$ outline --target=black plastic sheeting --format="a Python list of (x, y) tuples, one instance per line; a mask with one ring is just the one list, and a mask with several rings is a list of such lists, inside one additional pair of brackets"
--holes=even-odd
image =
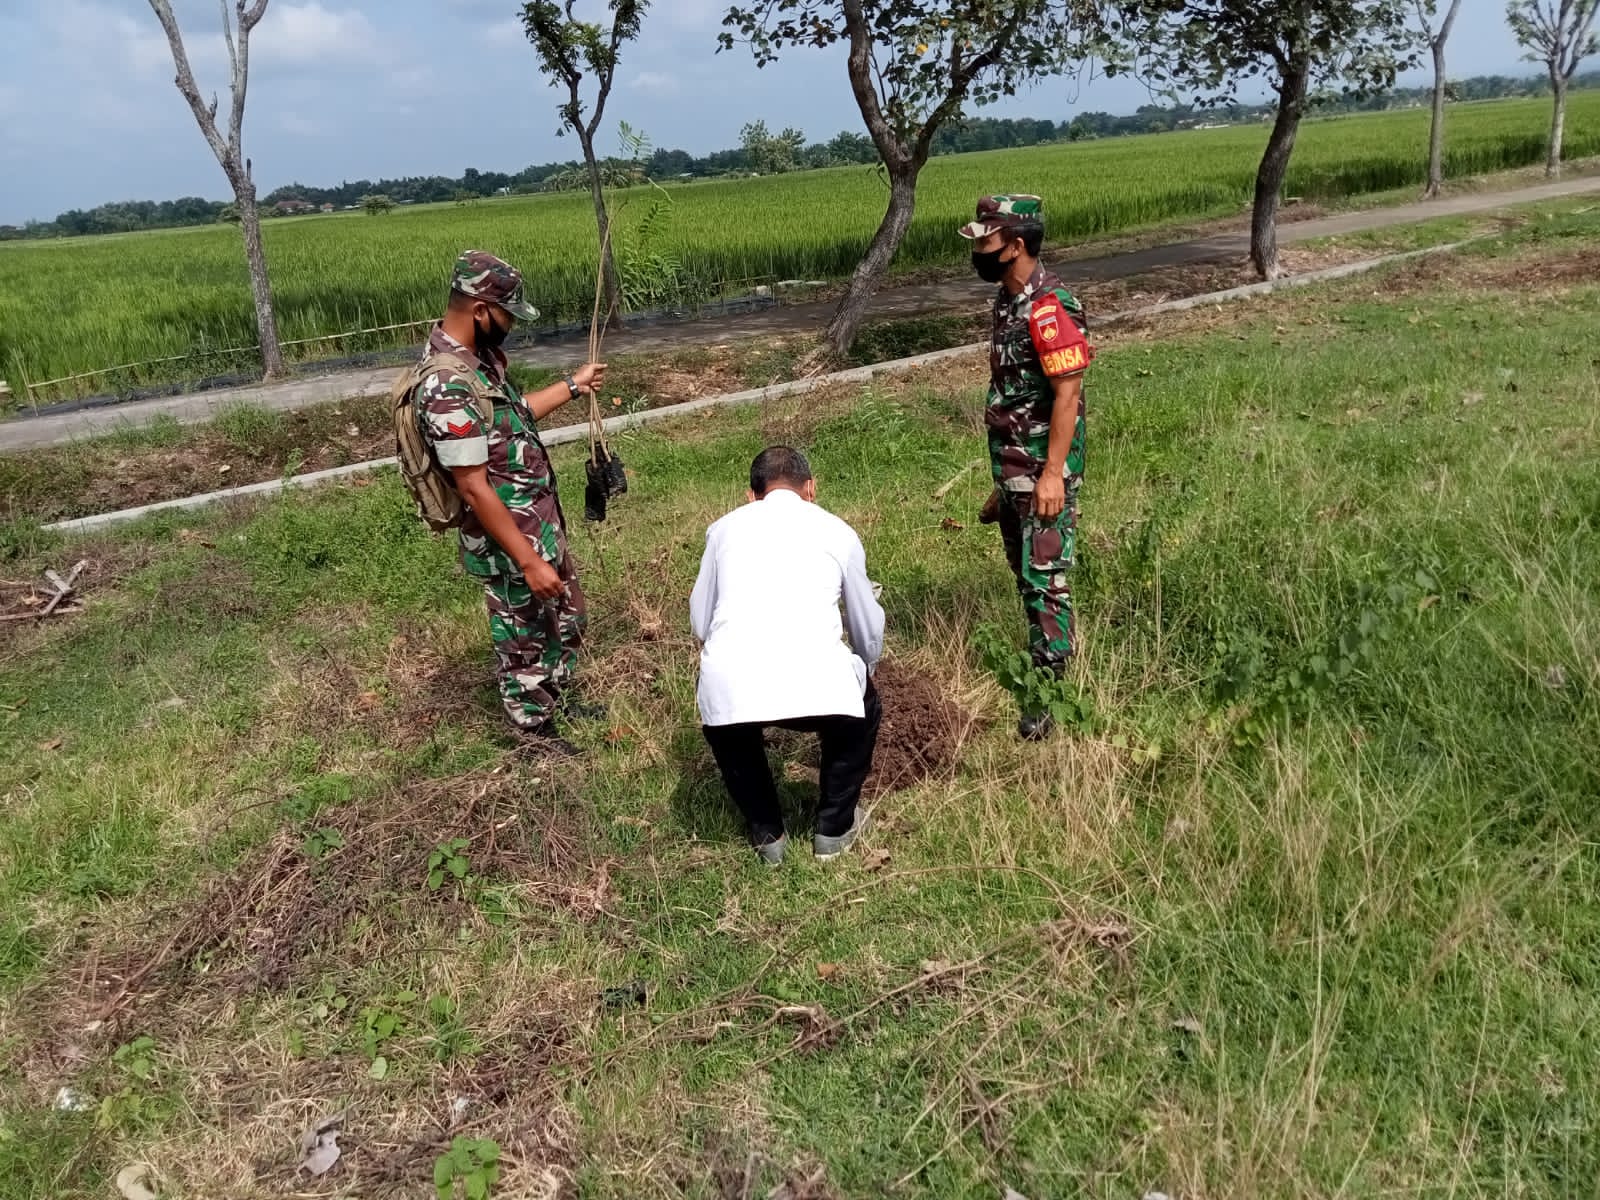
[[(260, 384), (260, 374), (237, 372), (166, 384), (156, 384), (17, 410), (12, 419), (17, 420), (103, 408), (137, 401)], [(709, 317), (738, 315), (775, 307), (778, 302), (774, 296), (749, 295), (678, 310), (656, 310), (626, 314), (629, 327), (686, 324)], [(422, 340), (419, 336), (413, 345), (294, 364), (289, 377), (319, 375), (339, 370), (375, 367), (387, 364), (401, 365), (414, 359)], [(583, 322), (513, 333), (504, 346), (508, 354), (540, 344), (587, 337), (590, 324)]]

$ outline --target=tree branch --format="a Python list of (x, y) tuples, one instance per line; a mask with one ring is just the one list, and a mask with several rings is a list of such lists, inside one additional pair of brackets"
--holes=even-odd
[(238, 53), (233, 59), (232, 104), (229, 116), (229, 145), (236, 164), (239, 160), (242, 148), (242, 126), (248, 81), (249, 42), (251, 31), (264, 13), (269, 0), (257, 0), (253, 8), (247, 11), (244, 0), (236, 0)]
[(1461, 0), (1452, 0), (1435, 38), (1435, 45), (1442, 45), (1447, 42), (1461, 5)]
[[(231, 15), (228, 0), (218, 0), (221, 16), (222, 32), (228, 54), (230, 69), (230, 78), (236, 75), (238, 70), (238, 64), (234, 38), (232, 32)], [(213, 117), (215, 109), (215, 102), (213, 102)]]
[(176, 72), (175, 85), (188, 104), (201, 130), (218, 161), (231, 180), (238, 167), (237, 156), (220, 134), (213, 116), (207, 109), (199, 93), (184, 46), (181, 32), (171, 9), (170, 0), (148, 0), (167, 37)]
[(597, 94), (594, 112), (587, 128), (591, 140), (599, 126), (612, 83), (617, 62), (617, 53), (619, 45), (619, 25), (621, 18), (620, 12), (614, 12), (604, 65), (596, 64), (597, 86)]
[(918, 162), (925, 161), (938, 128), (956, 112), (964, 100), (974, 78), (984, 69), (995, 62), (1005, 53), (1020, 27), (1022, 13), (1020, 8), (1014, 8), (1008, 25), (1002, 27), (987, 46), (964, 62), (960, 60), (956, 47), (952, 44), (951, 69), (951, 82), (940, 102), (923, 122), (916, 136), (914, 154)]
[(843, 0), (842, 5), (847, 36), (849, 40), (848, 73), (853, 93), (873, 141), (885, 165), (892, 173), (904, 168), (906, 156), (897, 134), (890, 126), (872, 82), (872, 35), (864, 14), (861, 0)]

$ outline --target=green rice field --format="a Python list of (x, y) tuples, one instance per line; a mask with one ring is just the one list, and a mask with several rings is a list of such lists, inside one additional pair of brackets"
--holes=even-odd
[[(14, 386), (127, 364), (194, 356), (42, 389), (46, 397), (120, 390), (149, 381), (251, 369), (253, 353), (218, 354), (254, 343), (254, 324), (238, 232), (231, 225), (171, 231), (0, 245), (0, 374)], [(558, 194), (487, 202), (268, 221), (265, 236), (282, 338), (288, 341), (425, 319), (440, 308), (451, 259), (465, 247), (489, 248), (525, 269), (534, 299), (552, 325), (585, 320), (591, 304), (594, 274), (592, 212), (584, 195)], [(937, 158), (925, 168), (916, 218), (897, 259), (898, 269), (956, 263), (966, 252), (953, 230), (983, 191), (1034, 191), (1045, 197), (1050, 236), (1057, 245), (1171, 221), (1235, 214), (1248, 202), (1265, 127), (1233, 127)], [(734, 281), (835, 278), (849, 273), (883, 213), (884, 185), (872, 170), (856, 167), (673, 187), (671, 204), (646, 247), (711, 289)], [(1416, 185), (1423, 177), (1428, 117), (1423, 109), (1313, 121), (1302, 130), (1289, 178), (1289, 193), (1309, 199), (1334, 199)], [(1455, 106), (1450, 113), (1447, 173), (1460, 177), (1524, 166), (1541, 160), (1549, 109), (1546, 100), (1514, 100)], [(1575, 93), (1568, 108), (1567, 155), (1574, 158), (1600, 153), (1600, 92)], [(395, 330), (358, 340), (291, 345), (289, 357), (304, 360), (413, 342), (415, 331)], [(621, 238), (625, 252), (660, 194), (643, 189), (622, 195)]]

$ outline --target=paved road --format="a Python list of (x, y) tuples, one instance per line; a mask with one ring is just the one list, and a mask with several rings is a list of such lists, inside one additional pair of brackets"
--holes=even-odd
[[(396, 367), (383, 367), (141, 401), (72, 413), (16, 419), (0, 423), (0, 452), (24, 450), (71, 442), (168, 415), (187, 425), (211, 420), (225, 405), (248, 404), (272, 410), (292, 410), (342, 399), (386, 394)], [(1372, 209), (1279, 225), (1281, 245), (1455, 216), (1487, 212), (1509, 206), (1600, 191), (1600, 175), (1510, 190), (1457, 195), (1430, 202)], [(769, 333), (786, 334), (822, 329), (834, 310), (831, 301), (780, 306), (739, 316), (617, 331), (606, 337), (609, 356), (710, 344)], [(1068, 273), (1074, 282), (1095, 282), (1132, 277), (1175, 266), (1235, 259), (1248, 253), (1248, 231), (1238, 231), (1121, 254), (1071, 261)], [(886, 288), (873, 299), (868, 315), (877, 319), (963, 309), (984, 304), (992, 289), (975, 280)], [(585, 351), (585, 337), (549, 341), (514, 354), (515, 360), (528, 365), (561, 365), (579, 360)]]

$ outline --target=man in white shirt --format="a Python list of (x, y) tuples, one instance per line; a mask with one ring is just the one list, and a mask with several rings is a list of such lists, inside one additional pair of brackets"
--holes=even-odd
[[(870, 678), (883, 648), (884, 615), (867, 574), (863, 547), (851, 527), (815, 504), (816, 484), (804, 455), (791, 448), (777, 445), (758, 454), (751, 467), (748, 503), (714, 523), (707, 531), (706, 548), (691, 599), (691, 629), (703, 645), (697, 697), (703, 729), (731, 797), (745, 816), (752, 845), (766, 863), (781, 863), (787, 840), (774, 781), (765, 755), (764, 728), (773, 725), (820, 735), (820, 796), (813, 847), (818, 859), (833, 859), (850, 846), (863, 826), (856, 806), (870, 767), (882, 710)], [(841, 640), (848, 627), (850, 646)]]

